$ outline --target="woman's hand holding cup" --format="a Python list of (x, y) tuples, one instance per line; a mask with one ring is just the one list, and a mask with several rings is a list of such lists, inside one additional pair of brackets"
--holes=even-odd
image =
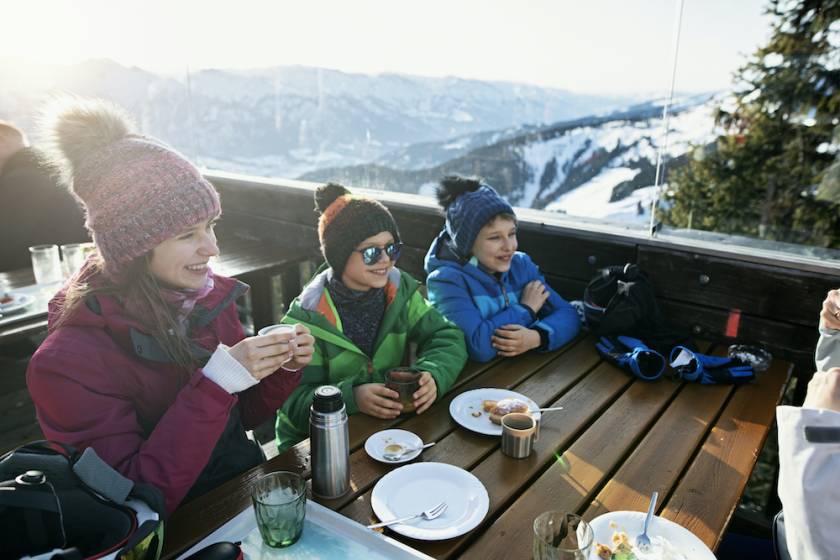
[(295, 336), (292, 340), (293, 347), (291, 353), (291, 359), (283, 366), (289, 370), (298, 370), (303, 368), (310, 363), (314, 352), (314, 344), (315, 340), (307, 326), (300, 324), (294, 324), (295, 330)]
[(314, 340), (306, 326), (298, 325), (273, 325), (260, 330), (257, 336), (245, 338), (228, 350), (231, 356), (241, 363), (255, 379), (260, 380), (277, 371), (281, 366), (290, 370), (297, 370), (308, 364), (311, 360), (314, 349)]

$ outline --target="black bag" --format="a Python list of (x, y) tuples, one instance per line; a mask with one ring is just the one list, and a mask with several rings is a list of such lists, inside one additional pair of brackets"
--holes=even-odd
[(157, 560), (162, 549), (164, 502), (161, 492), (150, 485), (135, 484), (118, 473), (100, 459), (91, 447), (80, 454), (71, 447), (49, 441), (39, 441), (22, 446), (4, 455), (0, 461), (0, 545), (4, 557), (32, 556), (57, 551), (49, 557), (72, 558), (101, 558), (107, 556), (136, 560)]
[(612, 266), (601, 269), (585, 288), (583, 304), (586, 324), (590, 331), (599, 336), (608, 335), (617, 335), (630, 336), (642, 340), (651, 348), (666, 356), (677, 344), (694, 348), (686, 331), (668, 324), (657, 302), (653, 287), (648, 277), (637, 265), (629, 263), (622, 266)]

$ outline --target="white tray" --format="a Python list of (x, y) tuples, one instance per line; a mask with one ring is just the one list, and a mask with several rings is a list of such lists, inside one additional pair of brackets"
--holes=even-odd
[(184, 553), (180, 558), (185, 558), (211, 544), (225, 541), (240, 542), (246, 559), (271, 559), (275, 558), (296, 559), (327, 558), (331, 560), (351, 559), (378, 560), (399, 560), (432, 559), (426, 555), (380, 533), (376, 532), (313, 501), (307, 500), (303, 534), (298, 542), (288, 548), (274, 549), (263, 544), (257, 528), (253, 506), (246, 509)]

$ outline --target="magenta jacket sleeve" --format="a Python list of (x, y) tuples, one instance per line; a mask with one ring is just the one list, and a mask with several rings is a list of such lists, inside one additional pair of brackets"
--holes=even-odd
[[(52, 355), (50, 351), (39, 353), (34, 357), (27, 373), (27, 381), (44, 435), (49, 439), (80, 447), (93, 447), (103, 460), (130, 479), (154, 485), (164, 493), (168, 512), (175, 509), (195, 482), (210, 456), (228, 421), (230, 410), (238, 400), (204, 376), (199, 369), (195, 372), (148, 435), (138, 421), (133, 402), (121, 394), (86, 386), (74, 376), (74, 372), (96, 369), (96, 357), (68, 354), (65, 346), (60, 357)], [(61, 371), (54, 368), (60, 363)]]
[[(301, 371), (290, 371), (280, 368), (274, 373), (264, 378), (257, 384), (239, 394), (239, 408), (244, 427), (248, 429), (252, 429), (267, 421), (275, 419), (277, 411), (298, 385), (301, 377)], [(245, 338), (245, 334), (239, 321), (235, 306), (231, 305), (218, 318), (219, 323), (217, 329), (226, 335), (222, 337), (222, 341), (230, 347)]]
[(278, 410), (298, 385), (300, 381), (302, 371), (289, 371), (281, 368), (276, 372), (263, 379), (259, 383), (240, 394), (239, 404), (242, 421), (246, 429), (252, 429), (267, 421), (275, 418)]

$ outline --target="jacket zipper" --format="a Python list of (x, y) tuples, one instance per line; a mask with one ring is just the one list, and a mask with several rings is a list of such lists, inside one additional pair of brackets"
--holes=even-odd
[(500, 285), (505, 302), (505, 307), (509, 307), (510, 305), (510, 301), (504, 284), (501, 280), (497, 279), (497, 281)]

